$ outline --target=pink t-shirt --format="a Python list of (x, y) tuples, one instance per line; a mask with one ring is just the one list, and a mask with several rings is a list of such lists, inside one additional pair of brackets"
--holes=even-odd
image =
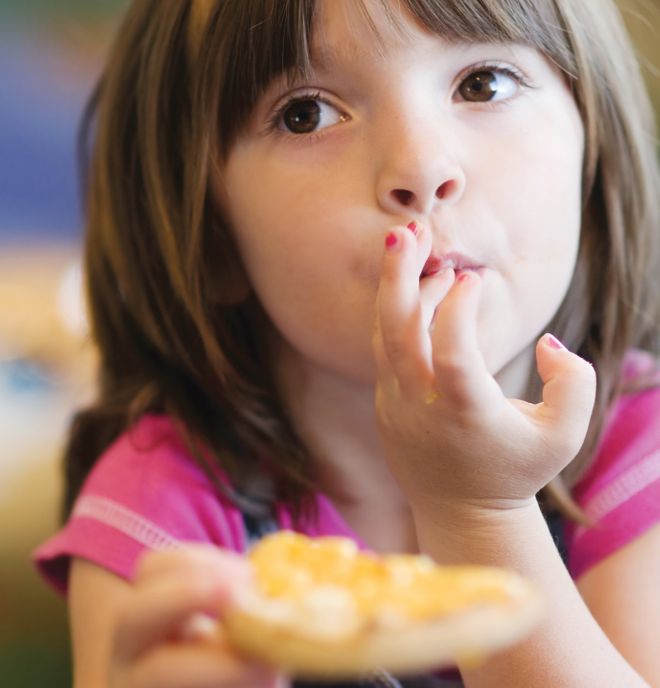
[(643, 534), (651, 527), (660, 523), (660, 376), (651, 357), (641, 352), (631, 352), (626, 358), (623, 374), (625, 380), (633, 378), (639, 373), (655, 371), (656, 386), (641, 392), (621, 396), (610, 411), (596, 456), (588, 471), (573, 489), (573, 496), (594, 525), (583, 527), (568, 522), (565, 529), (567, 550), (569, 554), (568, 569), (575, 580), (600, 561)]
[[(178, 547), (187, 542), (208, 543), (236, 552), (244, 552), (247, 546), (243, 516), (235, 506), (221, 496), (203, 471), (190, 456), (175, 426), (167, 416), (145, 415), (133, 428), (122, 435), (106, 450), (90, 473), (74, 505), (70, 518), (61, 530), (35, 551), (35, 562), (41, 573), (59, 592), (66, 593), (70, 557), (85, 558), (127, 579), (132, 579), (138, 558), (146, 549), (157, 550)], [(353, 534), (327, 498), (319, 494), (317, 498), (319, 517), (315, 523), (295, 522), (285, 507), (278, 505), (276, 509), (277, 524), (283, 529), (293, 529), (311, 536), (336, 535), (352, 537), (363, 550), (365, 545)]]
[[(130, 431), (118, 438), (101, 457), (88, 477), (66, 525), (35, 552), (35, 562), (45, 578), (61, 592), (66, 592), (70, 557), (85, 558), (127, 579), (131, 579), (138, 559), (145, 549), (161, 549), (175, 547), (187, 542), (204, 542), (241, 553), (246, 549), (245, 525), (240, 511), (227, 501), (221, 498), (205, 474), (190, 457), (172, 422), (166, 416), (144, 416)], [(573, 577), (577, 578), (598, 562), (630, 542), (660, 521), (660, 386), (642, 393), (622, 397), (612, 409), (594, 464), (574, 490), (575, 498), (596, 524), (590, 528), (566, 527), (568, 566)], [(278, 526), (315, 536), (338, 535), (353, 538), (363, 550), (365, 546), (346, 524), (329, 499), (319, 493), (317, 497), (319, 518), (316, 522), (294, 523), (287, 509), (280, 505), (276, 511)], [(634, 362), (636, 370), (644, 358)]]

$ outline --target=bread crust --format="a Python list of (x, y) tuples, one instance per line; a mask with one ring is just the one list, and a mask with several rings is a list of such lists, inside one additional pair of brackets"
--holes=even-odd
[(244, 590), (223, 619), (230, 642), (245, 655), (276, 666), (292, 676), (305, 679), (349, 680), (381, 669), (399, 675), (411, 675), (463, 663), (478, 664), (494, 652), (510, 646), (527, 635), (541, 617), (543, 605), (540, 596), (528, 583), (515, 574), (491, 568), (498, 587), (502, 588), (500, 599), (494, 600), (491, 595), (482, 600), (477, 597), (463, 608), (434, 618), (418, 619), (386, 614), (366, 619), (359, 616), (351, 622), (331, 618), (328, 624), (321, 609), (301, 608), (294, 600), (268, 597), (255, 588)]

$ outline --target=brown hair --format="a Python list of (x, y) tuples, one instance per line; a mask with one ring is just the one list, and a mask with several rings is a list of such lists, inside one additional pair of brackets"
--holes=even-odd
[[(70, 507), (86, 475), (104, 448), (144, 412), (167, 412), (183, 426), (196, 456), (203, 462), (210, 456), (228, 474), (238, 493), (249, 492), (253, 479), (265, 471), (273, 478), (278, 497), (299, 508), (313, 491), (313, 469), (305, 448), (285, 414), (258, 339), (265, 317), (247, 288), (223, 209), (212, 199), (208, 183), (216, 162), (222, 164), (259, 97), (276, 75), (307, 70), (316, 2), (307, 0), (134, 0), (119, 29), (106, 67), (87, 109), (81, 139), (92, 144), (83, 171), (86, 188), (85, 270), (93, 336), (100, 352), (98, 398), (73, 419), (66, 456), (67, 478), (66, 509)], [(607, 406), (620, 391), (619, 372), (625, 351), (636, 346), (657, 350), (658, 279), (652, 279), (660, 220), (658, 170), (654, 152), (653, 119), (637, 65), (613, 3), (602, 0), (402, 0), (423, 25), (443, 36), (471, 41), (512, 41), (534, 45), (556, 63), (569, 79), (585, 125), (584, 218), (578, 262), (571, 287), (550, 329), (570, 347), (595, 365), (599, 380), (596, 408), (584, 450), (566, 472), (568, 485), (584, 470), (598, 440)]]

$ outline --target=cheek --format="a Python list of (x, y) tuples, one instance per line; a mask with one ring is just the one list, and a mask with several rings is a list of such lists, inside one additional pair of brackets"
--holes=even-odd
[[(312, 175), (293, 174), (285, 169), (273, 175), (272, 164), (265, 165), (245, 164), (233, 170), (228, 188), (229, 210), (237, 241), (248, 273), (254, 281), (260, 281), (260, 272), (266, 267), (269, 273), (277, 273), (279, 281), (297, 283), (298, 288), (315, 290), (328, 283), (337, 290), (345, 280), (358, 281), (375, 287), (378, 282), (383, 250), (381, 236), (372, 230), (373, 220), (369, 212), (360, 210), (361, 205), (350, 196), (358, 192), (332, 181), (326, 174), (321, 182)], [(261, 169), (258, 187), (247, 181), (255, 178), (255, 167)]]
[(550, 117), (536, 123), (533, 130), (520, 132), (515, 144), (516, 149), (509, 158), (511, 162), (508, 173), (496, 179), (494, 197), (499, 199), (503, 205), (501, 211), (507, 219), (510, 247), (516, 258), (537, 257), (544, 264), (554, 263), (555, 270), (561, 266), (572, 269), (579, 239), (581, 216), (581, 187), (583, 148), (582, 126), (570, 108), (568, 113), (557, 113), (558, 120)]
[(489, 368), (496, 371), (514, 353), (529, 345), (553, 318), (565, 295), (574, 271), (580, 235), (581, 213), (582, 141), (581, 125), (565, 115), (563, 121), (549, 120), (530, 131), (521, 130), (506, 151), (506, 171), (490, 179), (487, 195), (490, 200), (490, 212), (497, 222), (493, 228), (498, 240), (497, 253), (503, 258), (500, 264), (501, 273), (494, 277), (493, 288), (485, 297), (481, 315), (483, 351), (490, 351)]

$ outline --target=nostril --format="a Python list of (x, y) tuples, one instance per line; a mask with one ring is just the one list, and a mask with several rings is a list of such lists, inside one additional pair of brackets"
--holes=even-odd
[(400, 203), (405, 206), (409, 206), (413, 202), (414, 198), (414, 193), (410, 191), (403, 189), (394, 189), (391, 193), (396, 199)]
[(446, 199), (451, 193), (454, 186), (454, 182), (450, 180), (442, 184), (437, 188), (436, 193), (436, 197), (441, 200)]

